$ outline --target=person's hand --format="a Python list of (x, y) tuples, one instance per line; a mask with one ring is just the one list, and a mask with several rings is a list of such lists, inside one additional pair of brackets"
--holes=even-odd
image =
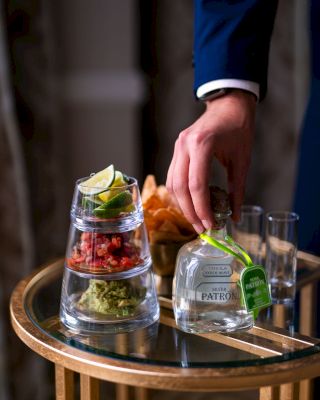
[(176, 141), (172, 160), (168, 172), (166, 185), (169, 191), (174, 194), (185, 216), (193, 225), (196, 231), (200, 233), (205, 229), (210, 229), (214, 223), (209, 201), (209, 177), (213, 156), (226, 168), (228, 180), (228, 186), (233, 214), (233, 218), (236, 222), (240, 216), (240, 208), (243, 201), (246, 178), (250, 162), (254, 130), (256, 100), (253, 94), (240, 90), (234, 90), (229, 93), (206, 103), (206, 110), (194, 124), (182, 131)]

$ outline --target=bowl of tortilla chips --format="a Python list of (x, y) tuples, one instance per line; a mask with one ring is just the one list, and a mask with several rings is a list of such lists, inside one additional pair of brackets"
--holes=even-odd
[(141, 196), (144, 212), (144, 219), (148, 234), (154, 271), (158, 276), (174, 276), (176, 257), (181, 246), (194, 239), (197, 235), (191, 224), (187, 221), (173, 196), (168, 191), (164, 185), (157, 185), (155, 177), (149, 174), (146, 178), (142, 189)]

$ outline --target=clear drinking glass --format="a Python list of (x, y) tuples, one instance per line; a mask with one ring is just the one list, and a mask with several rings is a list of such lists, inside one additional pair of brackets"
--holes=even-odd
[(296, 213), (291, 212), (274, 211), (267, 214), (266, 239), (266, 268), (271, 289), (271, 296), (274, 303), (287, 303), (293, 301), (295, 297), (296, 285), (296, 268), (297, 260), (296, 256), (297, 250), (298, 223), (299, 217)]
[(231, 228), (232, 232), (232, 236), (236, 242), (242, 246), (248, 253), (255, 264), (261, 264), (261, 254), (263, 238), (263, 217), (264, 211), (262, 207), (255, 205), (243, 205), (241, 208), (241, 216), (239, 222), (232, 222)]
[(85, 184), (89, 177), (79, 179), (76, 183), (71, 210), (71, 217), (74, 223), (79, 229), (83, 231), (89, 228), (98, 231), (109, 232), (126, 231), (130, 230), (139, 225), (144, 221), (142, 204), (137, 180), (132, 177), (128, 177), (128, 183), (123, 186), (112, 187), (106, 190), (101, 190), (101, 187), (86, 187)]
[(101, 188), (86, 187), (81, 183), (88, 179), (84, 178), (76, 182), (75, 190), (71, 210), (71, 223), (67, 248), (61, 298), (60, 319), (68, 328), (83, 332), (101, 332), (112, 333), (129, 331), (148, 326), (159, 319), (159, 307), (157, 299), (148, 241), (143, 216), (139, 189), (137, 182), (134, 178), (128, 178), (128, 184), (108, 189), (101, 193)]

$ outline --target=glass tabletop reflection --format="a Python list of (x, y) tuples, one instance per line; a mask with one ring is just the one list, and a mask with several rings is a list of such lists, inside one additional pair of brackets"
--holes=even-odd
[[(160, 321), (146, 328), (127, 333), (115, 334), (96, 334), (84, 335), (68, 329), (59, 321), (59, 312), (63, 265), (62, 261), (58, 268), (52, 268), (48, 267), (41, 277), (28, 286), (24, 299), (24, 308), (31, 321), (45, 334), (69, 346), (94, 354), (115, 359), (145, 364), (180, 367), (226, 368), (263, 365), (278, 362), (293, 360), (320, 352), (320, 340), (299, 335), (295, 332), (294, 309), (294, 304), (283, 306), (277, 305), (261, 312), (255, 327), (249, 330), (230, 334), (187, 334), (177, 329), (171, 308), (171, 300), (160, 296), (161, 314)], [(287, 329), (282, 329), (276, 326), (282, 326)]]

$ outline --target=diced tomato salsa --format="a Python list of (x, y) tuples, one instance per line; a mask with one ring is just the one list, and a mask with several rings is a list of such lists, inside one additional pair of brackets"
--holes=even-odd
[(71, 257), (67, 259), (67, 264), (71, 269), (87, 271), (94, 273), (108, 272), (111, 273), (124, 271), (143, 263), (143, 261), (140, 257), (140, 249), (129, 241), (130, 237), (128, 233), (106, 234), (86, 232), (83, 232), (78, 243), (74, 246)]

